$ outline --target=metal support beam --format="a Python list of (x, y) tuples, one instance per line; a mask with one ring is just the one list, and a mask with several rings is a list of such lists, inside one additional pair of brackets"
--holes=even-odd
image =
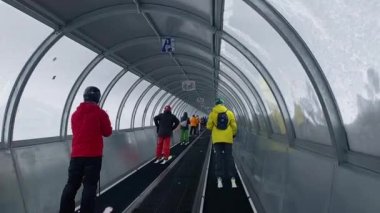
[(336, 149), (337, 153), (338, 162), (343, 164), (347, 159), (348, 145), (348, 141), (345, 129), (342, 120), (339, 109), (329, 84), (319, 64), (306, 43), (296, 31), (282, 15), (271, 5), (265, 1), (261, 0), (243, 0), (257, 12), (273, 27), (289, 46), (302, 65), (311, 82), (319, 100), (326, 119), (327, 127), (328, 125), (331, 140)]
[(65, 140), (67, 136), (67, 131), (69, 119), (70, 111), (75, 98), (80, 87), (86, 78), (94, 68), (94, 67), (105, 57), (101, 54), (95, 57), (87, 66), (82, 72), (76, 80), (74, 84), (69, 93), (64, 106), (61, 120), (60, 137), (63, 140)]
[(17, 78), (10, 93), (8, 101), (5, 110), (2, 133), (2, 141), (6, 146), (10, 146), (9, 142), (10, 143), (13, 139), (13, 133), (14, 125), (16, 114), (21, 97), (27, 83), (35, 68), (40, 61), (46, 53), (64, 34), (60, 31), (55, 31), (49, 35), (40, 45), (31, 56), (25, 64)]
[[(235, 83), (232, 83), (237, 89), (240, 94), (242, 94), (243, 98), (247, 104), (249, 108), (250, 111), (253, 112), (253, 116), (254, 120), (253, 122), (255, 122), (258, 129), (260, 129), (260, 125), (258, 119), (256, 111), (255, 111), (253, 106), (249, 99), (249, 98), (245, 92), (240, 86), (240, 85), (236, 83), (231, 77), (224, 73), (225, 72), (220, 71), (219, 74), (221, 76), (225, 78), (230, 82), (234, 82)], [(249, 116), (248, 114), (247, 116)]]
[[(216, 30), (217, 31), (222, 31), (223, 29), (223, 22), (224, 4), (224, 0), (214, 0), (213, 3), (213, 25), (212, 25)], [(216, 96), (218, 86), (219, 78), (218, 79), (220, 66), (219, 67), (219, 62), (215, 57), (213, 62), (214, 74), (214, 82), (213, 80), (215, 94), (214, 100)], [(212, 54), (217, 57), (220, 56), (221, 39), (217, 36), (215, 32), (214, 31), (213, 38), (213, 50)]]
[(296, 137), (294, 128), (291, 117), (287, 108), (286, 103), (278, 86), (269, 72), (260, 60), (253, 54), (242, 44), (236, 39), (225, 32), (219, 34), (224, 40), (233, 46), (245, 57), (249, 60), (261, 75), (268, 85), (272, 92), (277, 102), (283, 118), (286, 129), (287, 139), (288, 137), (289, 144), (293, 146), (295, 138)]
[(234, 64), (222, 57), (220, 57), (219, 60), (223, 63), (231, 70), (237, 75), (239, 76), (242, 81), (246, 84), (250, 91), (254, 96), (259, 106), (261, 113), (264, 117), (265, 124), (265, 128), (267, 133), (267, 136), (271, 135), (273, 132), (272, 127), (270, 122), (268, 113), (263, 100), (253, 84), (252, 83), (244, 74), (241, 70), (237, 68)]
[(141, 126), (145, 127), (145, 125), (146, 115), (148, 110), (151, 105), (152, 102), (156, 97), (159, 93), (160, 92), (164, 90), (162, 89), (158, 89), (152, 96), (147, 103), (144, 110), (142, 118), (142, 123), (143, 125)]
[(100, 107), (103, 108), (105, 101), (107, 98), (110, 92), (119, 80), (128, 72), (127, 69), (123, 69), (116, 75), (108, 85), (103, 93), (103, 94), (100, 99), (99, 104)]
[(150, 90), (152, 89), (154, 85), (152, 84), (150, 84), (143, 92), (138, 99), (139, 100), (137, 100), (132, 112), (132, 115), (130, 127), (133, 129), (134, 129), (135, 122), (135, 118), (137, 111), (138, 108), (142, 100), (149, 91)]
[(176, 112), (180, 117), (182, 114), (182, 110), (187, 104), (185, 102), (181, 101), (177, 107), (176, 108), (175, 114)]
[(118, 131), (120, 130), (120, 121), (125, 104), (130, 95), (134, 90), (137, 86), (139, 84), (143, 81), (143, 78), (140, 78), (136, 81), (135, 81), (124, 96), (122, 100), (118, 110), (116, 119), (115, 130)]
[(154, 106), (152, 112), (150, 119), (151, 126), (153, 123), (153, 118), (155, 115), (155, 113), (159, 104), (163, 99), (166, 95), (170, 95), (168, 97), (172, 96), (171, 95), (170, 93), (165, 93), (161, 95), (161, 96)]

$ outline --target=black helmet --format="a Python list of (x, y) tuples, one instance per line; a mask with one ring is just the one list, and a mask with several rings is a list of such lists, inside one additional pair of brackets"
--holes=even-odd
[(90, 86), (85, 89), (83, 97), (84, 97), (84, 101), (89, 101), (97, 103), (99, 103), (100, 97), (101, 96), (100, 91), (97, 87), (91, 86)]

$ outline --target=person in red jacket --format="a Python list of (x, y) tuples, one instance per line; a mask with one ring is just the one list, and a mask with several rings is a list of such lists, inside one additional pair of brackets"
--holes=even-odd
[(99, 179), (102, 161), (103, 145), (103, 136), (108, 138), (112, 133), (112, 127), (107, 113), (98, 106), (100, 95), (100, 91), (97, 87), (90, 86), (85, 89), (84, 96), (84, 101), (80, 104), (72, 115), (71, 120), (73, 136), (72, 141), (71, 159), (68, 171), (68, 180), (62, 193), (60, 207), (60, 213), (73, 213), (75, 209), (75, 198), (77, 191), (83, 182), (83, 188), (80, 212), (83, 213), (91, 213), (95, 211), (95, 202), (97, 186), (97, 183)]

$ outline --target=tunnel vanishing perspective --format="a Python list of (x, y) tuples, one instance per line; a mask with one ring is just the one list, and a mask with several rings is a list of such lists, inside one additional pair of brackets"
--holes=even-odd
[[(362, 1), (321, 0), (317, 1), (288, 0), (67, 0), (1, 0), (0, 5), (0, 101), (0, 163), (0, 211), (25, 213), (58, 212), (62, 190), (66, 181), (72, 142), (71, 116), (82, 101), (85, 88), (96, 85), (101, 91), (99, 106), (108, 113), (114, 132), (104, 143), (97, 212), (102, 212), (108, 206), (112, 206), (115, 212), (152, 212), (146, 207), (156, 202), (155, 212), (198, 212), (335, 213), (380, 212), (380, 206), (380, 82), (380, 2), (374, 0)], [(214, 106), (216, 98), (223, 98), (225, 104), (236, 116), (238, 132), (233, 144), (233, 151), (239, 186), (237, 190), (217, 191), (212, 170), (214, 162), (210, 134), (205, 129), (186, 147), (180, 146), (180, 131), (175, 129), (172, 139), (172, 151), (175, 157), (170, 165), (159, 168), (152, 164), (156, 145), (156, 130), (153, 120), (168, 104), (179, 119), (185, 111), (190, 115), (208, 116)], [(161, 188), (178, 193), (157, 201)], [(80, 205), (80, 192), (75, 204)]]

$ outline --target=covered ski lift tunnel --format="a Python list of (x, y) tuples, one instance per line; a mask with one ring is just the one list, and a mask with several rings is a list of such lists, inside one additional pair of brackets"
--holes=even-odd
[[(238, 135), (234, 144), (235, 163), (249, 192), (255, 195), (264, 212), (346, 212), (380, 212), (380, 206), (380, 29), (380, 2), (375, 0), (359, 1), (321, 0), (317, 1), (287, 0), (83, 0), (2, 0), (0, 4), (0, 92), (1, 145), (0, 156), (0, 212), (57, 212), (62, 187), (66, 180), (71, 138), (70, 115), (81, 101), (84, 88), (90, 85), (98, 86), (102, 92), (100, 104), (109, 114), (115, 132), (105, 143), (101, 187), (108, 187), (153, 157), (155, 134), (152, 119), (168, 104), (172, 106), (174, 114), (180, 117), (185, 110), (188, 114), (208, 115), (217, 96), (223, 98), (226, 105), (237, 115)], [(167, 38), (175, 44), (170, 52), (162, 51), (162, 45)], [(195, 81), (195, 87), (187, 91), (183, 89), (183, 83)]]

